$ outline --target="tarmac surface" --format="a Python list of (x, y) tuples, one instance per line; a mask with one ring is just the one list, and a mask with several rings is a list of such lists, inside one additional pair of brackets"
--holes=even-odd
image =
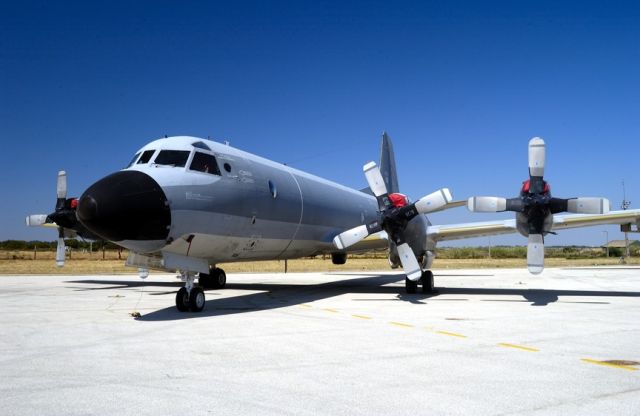
[(541, 276), (530, 276), (526, 270), (435, 270), (436, 295), (404, 295), (403, 275), (392, 273), (229, 274), (225, 290), (206, 290), (206, 309), (200, 313), (179, 313), (175, 307), (175, 294), (181, 283), (172, 275), (152, 275), (144, 281), (135, 276), (0, 276), (0, 413), (4, 415), (168, 414), (299, 415), (451, 414), (478, 415), (601, 414), (640, 415), (640, 268), (547, 269)]

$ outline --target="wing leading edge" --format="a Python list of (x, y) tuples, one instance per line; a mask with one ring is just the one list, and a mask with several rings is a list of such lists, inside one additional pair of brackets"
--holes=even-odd
[[(431, 226), (429, 228), (429, 238), (436, 242), (460, 239), (512, 233), (517, 232), (515, 219), (493, 221)], [(556, 231), (558, 230), (590, 226), (616, 224), (635, 224), (640, 225), (640, 209), (635, 210), (617, 211), (611, 211), (606, 214), (595, 215), (575, 214), (554, 216), (552, 230)]]

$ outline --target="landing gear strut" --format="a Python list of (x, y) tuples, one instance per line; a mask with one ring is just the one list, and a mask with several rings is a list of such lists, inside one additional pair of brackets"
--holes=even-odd
[(203, 289), (199, 286), (194, 286), (195, 274), (191, 272), (181, 272), (181, 277), (185, 282), (185, 286), (178, 291), (176, 295), (176, 306), (179, 311), (184, 312), (189, 311), (196, 312), (200, 312), (203, 310), (205, 303), (205, 297)]
[(430, 270), (422, 271), (422, 274), (419, 280), (413, 281), (405, 277), (405, 289), (408, 294), (413, 294), (417, 293), (419, 282), (422, 286), (422, 292), (426, 294), (433, 293), (434, 291), (434, 281), (433, 274)]

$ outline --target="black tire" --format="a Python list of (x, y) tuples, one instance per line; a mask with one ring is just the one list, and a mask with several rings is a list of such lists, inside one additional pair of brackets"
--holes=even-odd
[(186, 288), (183, 287), (177, 292), (176, 297), (176, 305), (177, 309), (181, 312), (185, 312), (189, 310), (190, 306), (189, 305), (189, 296)]
[(200, 273), (199, 272), (198, 278), (198, 282), (201, 287), (206, 288), (210, 288), (213, 280), (210, 274)]
[(209, 280), (209, 287), (215, 289), (221, 289), (225, 287), (226, 283), (226, 274), (223, 269), (217, 268), (213, 270)]
[(332, 263), (335, 265), (342, 265), (346, 263), (347, 259), (347, 253), (333, 253), (331, 254), (332, 258)]
[(193, 312), (201, 312), (205, 305), (205, 297), (204, 292), (202, 288), (198, 286), (194, 286), (191, 291), (189, 298), (189, 309)]
[(432, 271), (428, 270), (423, 272), (420, 280), (422, 287), (423, 294), (424, 293), (428, 294), (430, 293), (434, 293), (434, 279)]
[(407, 293), (409, 294), (413, 294), (417, 293), (418, 283), (418, 281), (413, 281), (405, 277), (405, 288)]

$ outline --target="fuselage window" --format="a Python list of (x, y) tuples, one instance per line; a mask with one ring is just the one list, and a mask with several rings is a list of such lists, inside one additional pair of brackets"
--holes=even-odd
[(189, 168), (190, 170), (213, 174), (220, 175), (220, 171), (217, 164), (214, 156), (212, 155), (200, 152), (195, 152), (193, 159)]
[(138, 161), (137, 164), (144, 164), (148, 163), (155, 151), (156, 150), (147, 150), (142, 153), (142, 155)]
[(190, 153), (189, 151), (167, 150), (161, 150), (153, 162), (158, 165), (167, 165), (175, 167), (184, 167), (186, 163)]
[(138, 152), (138, 154), (137, 152), (133, 158), (132, 158), (130, 162), (127, 166), (127, 167), (131, 167), (136, 161), (140, 155), (140, 152)]

